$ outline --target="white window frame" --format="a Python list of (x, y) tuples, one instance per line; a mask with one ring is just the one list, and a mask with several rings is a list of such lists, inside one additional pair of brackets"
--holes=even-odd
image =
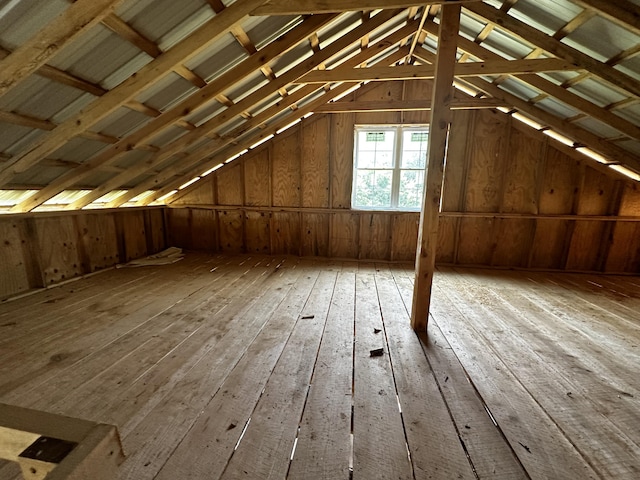
[[(425, 167), (420, 169), (414, 168), (401, 168), (400, 162), (403, 146), (403, 133), (413, 131), (422, 131), (426, 130), (429, 134), (429, 125), (388, 125), (355, 125), (354, 132), (353, 175), (351, 198), (351, 209), (356, 210), (404, 211), (411, 212), (420, 211), (420, 206), (413, 208), (403, 206), (399, 206), (400, 180), (402, 171), (420, 171), (424, 175), (427, 163), (425, 154)], [(383, 131), (393, 131), (395, 134), (395, 144), (394, 146), (392, 168), (379, 168), (379, 170), (392, 170), (392, 176), (391, 203), (390, 207), (376, 206), (366, 206), (356, 205), (356, 192), (358, 165), (358, 145), (360, 132), (381, 132)], [(374, 168), (364, 168), (363, 166), (362, 170), (378, 170)]]

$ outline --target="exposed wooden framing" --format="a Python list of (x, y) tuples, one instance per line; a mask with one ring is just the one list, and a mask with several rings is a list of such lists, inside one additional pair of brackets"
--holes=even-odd
[[(210, 158), (219, 150), (257, 125), (286, 109), (296, 101), (318, 89), (311, 86), (307, 86), (295, 92), (277, 105), (263, 112), (245, 125), (242, 125), (229, 134), (228, 138), (222, 138), (219, 142), (206, 144), (196, 150), (178, 165), (167, 168), (159, 175), (143, 182), (132, 190), (115, 200), (111, 206), (118, 206), (122, 203), (115, 203), (130, 199), (142, 192), (158, 186), (178, 174), (180, 179), (197, 175), (201, 170), (196, 172), (193, 165), (205, 159)], [(227, 155), (231, 156), (290, 123), (292, 121), (310, 112), (353, 87), (357, 83), (347, 83), (329, 91), (318, 100), (300, 109), (295, 110), (295, 113), (280, 121), (274, 126), (270, 125), (268, 131), (260, 131), (243, 139), (241, 143), (236, 145)], [(379, 42), (349, 60), (345, 65), (356, 65), (379, 53), (378, 48), (388, 49), (398, 41), (406, 37), (411, 28), (407, 25), (406, 29), (400, 29)], [(174, 184), (181, 185), (181, 181), (171, 181), (170, 188), (166, 186), (144, 200), (148, 204), (172, 190)], [(390, 56), (390, 63), (398, 60), (405, 56), (408, 50), (401, 49)], [(191, 168), (187, 173), (182, 173), (186, 168)]]
[(614, 1), (604, 0), (572, 0), (576, 3), (584, 7), (595, 10), (598, 14), (619, 25), (634, 32), (636, 35), (640, 35), (640, 6), (627, 0), (618, 0)]
[[(327, 0), (320, 2), (313, 0), (267, 0), (264, 4), (256, 9), (253, 13), (255, 15), (278, 15), (311, 14), (353, 11), (400, 8), (406, 8), (415, 6), (416, 2), (410, 2), (395, 0), (369, 0), (365, 1), (351, 0)], [(427, 0), (419, 2), (422, 5), (436, 5), (444, 3), (449, 4), (459, 4), (466, 5), (480, 0)]]
[(560, 42), (538, 30), (484, 3), (471, 3), (464, 5), (468, 10), (490, 22), (498, 24), (502, 28), (556, 56), (575, 64), (606, 81), (635, 95), (640, 97), (640, 81), (629, 76), (571, 47)]
[(451, 112), (449, 105), (453, 96), (453, 82), (456, 60), (457, 42), (460, 20), (460, 6), (443, 5), (438, 36), (438, 49), (435, 65), (436, 71), (433, 90), (427, 161), (428, 163), (425, 174), (424, 191), (419, 225), (411, 319), (411, 326), (415, 331), (426, 333), (435, 263), (439, 221), (438, 216), (440, 207), (449, 129), (451, 121)]
[[(418, 111), (431, 109), (431, 100), (420, 101), (410, 100), (408, 101), (366, 101), (344, 102), (334, 102), (328, 103), (315, 109), (315, 113), (334, 113), (357, 112), (362, 112), (405, 111)], [(453, 110), (460, 110), (490, 108), (494, 108), (507, 105), (503, 102), (488, 98), (453, 98), (449, 107)]]
[[(117, 428), (111, 425), (101, 424), (40, 411), (14, 406), (0, 404), (0, 418), (3, 422), (0, 426), (0, 458), (19, 463), (25, 480), (58, 480), (88, 478), (103, 480), (112, 479), (116, 474), (117, 466), (123, 462), (124, 456)], [(51, 443), (60, 442), (65, 442), (69, 451), (61, 456), (64, 449), (47, 453), (47, 449), (41, 441), (43, 437)], [(27, 449), (34, 451), (27, 454)]]
[(579, 14), (554, 33), (553, 38), (559, 41), (567, 36), (573, 32), (578, 28), (596, 15), (596, 12), (589, 10), (585, 10)]
[(112, 11), (115, 6), (123, 0), (77, 0), (36, 34), (24, 43), (8, 56), (0, 62), (0, 96), (4, 95), (44, 64), (68, 44), (97, 24)]
[(0, 172), (0, 186), (6, 184), (13, 176), (26, 170), (67, 142), (71, 138), (87, 129), (114, 111), (141, 91), (157, 82), (177, 65), (181, 64), (196, 55), (227, 32), (231, 27), (239, 22), (255, 9), (264, 0), (248, 0), (234, 4), (207, 22), (197, 30), (138, 71), (136, 75), (131, 77), (95, 101), (85, 109), (58, 126), (55, 130), (31, 147), (28, 151), (16, 156), (16, 161), (12, 166)]
[(13, 210), (17, 212), (29, 211), (86, 176), (96, 168), (114, 161), (133, 147), (139, 146), (142, 142), (156, 134), (179, 119), (195, 110), (219, 94), (231, 84), (249, 75), (260, 68), (262, 64), (275, 58), (305, 39), (312, 33), (335, 17), (333, 14), (323, 16), (314, 16), (308, 19), (295, 29), (283, 36), (279, 42), (267, 46), (196, 93), (165, 112), (159, 112), (156, 118), (130, 135), (123, 138), (116, 144), (96, 156), (84, 164), (82, 168), (63, 176), (59, 178), (30, 198), (15, 206)]
[[(572, 93), (566, 90), (562, 87), (539, 76), (534, 74), (518, 75), (518, 78), (528, 84), (554, 97), (570, 106), (579, 110), (598, 120), (608, 124), (624, 133), (632, 138), (640, 139), (640, 128), (632, 123), (604, 108), (600, 107), (578, 95)], [(503, 58), (489, 50), (470, 41), (459, 35), (458, 40), (458, 48), (471, 54), (485, 61), (498, 60)], [(437, 25), (432, 22), (427, 22), (424, 27), (432, 34), (437, 32)], [(433, 61), (428, 58), (425, 57), (425, 52), (418, 50), (417, 55), (426, 58), (427, 61)]]
[[(322, 83), (347, 81), (351, 82), (423, 79), (434, 79), (435, 67), (431, 65), (414, 66), (410, 65), (401, 65), (389, 67), (343, 68), (311, 72), (297, 80), (296, 83)], [(550, 71), (564, 71), (580, 68), (570, 63), (559, 59), (549, 58), (551, 59), (515, 60), (494, 60), (486, 62), (476, 62), (456, 63), (454, 76), (459, 77), (506, 74), (521, 74)]]
[[(384, 11), (379, 14), (308, 59), (279, 77), (274, 81), (257, 90), (229, 109), (200, 126), (197, 130), (180, 138), (168, 146), (166, 150), (153, 159), (152, 163), (141, 167), (148, 168), (151, 164), (156, 165), (194, 141), (198, 140), (218, 126), (222, 125), (279, 89), (287, 85), (327, 60), (351, 44), (359, 40), (363, 35), (385, 23), (399, 13), (398, 11)], [(165, 169), (166, 175), (171, 175), (175, 173), (174, 168), (180, 169), (196, 155), (202, 155), (203, 148), (206, 152), (205, 156), (211, 156), (212, 152), (209, 144), (199, 148), (179, 165)], [(141, 188), (149, 182), (145, 182), (116, 200), (132, 198), (134, 192)], [(370, 48), (364, 51), (372, 57), (379, 50)], [(136, 169), (132, 171), (132, 178), (138, 176), (141, 172)], [(283, 102), (289, 101), (289, 97), (284, 97)], [(350, 59), (351, 63), (355, 59)]]

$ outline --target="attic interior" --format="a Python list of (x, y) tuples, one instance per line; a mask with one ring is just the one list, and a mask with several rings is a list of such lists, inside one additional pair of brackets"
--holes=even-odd
[[(0, 404), (116, 426), (124, 457), (105, 478), (142, 479), (208, 478), (400, 479), (637, 479), (640, 475), (640, 353), (640, 0), (461, 0), (413, 4), (397, 1), (121, 0), (0, 0)], [(0, 480), (52, 478), (66, 469), (66, 460), (25, 465), (12, 456), (20, 436), (0, 410)], [(183, 248), (183, 258), (173, 263), (132, 268), (124, 265), (171, 247)], [(429, 327), (417, 328), (415, 309), (427, 306)], [(90, 475), (58, 478), (98, 478), (99, 464), (89, 458)], [(63, 429), (47, 436), (73, 441)]]

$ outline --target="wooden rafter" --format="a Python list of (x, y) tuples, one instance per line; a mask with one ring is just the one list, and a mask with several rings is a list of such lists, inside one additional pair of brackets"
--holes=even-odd
[(77, 0), (42, 29), (0, 62), (0, 96), (5, 95), (38, 69), (63, 48), (101, 21), (122, 0)]
[(132, 98), (141, 91), (157, 82), (177, 65), (181, 64), (196, 55), (227, 32), (231, 27), (239, 22), (261, 4), (264, 0), (246, 0), (233, 4), (160, 56), (139, 70), (136, 75), (132, 76), (63, 123), (34, 145), (28, 151), (16, 156), (16, 161), (8, 168), (0, 172), (0, 186), (9, 182), (13, 176), (27, 170), (68, 141), (104, 118)]
[[(331, 102), (316, 109), (314, 113), (337, 113), (360, 112), (412, 111), (426, 111), (431, 110), (431, 100), (387, 101)], [(460, 110), (494, 108), (508, 105), (504, 102), (489, 98), (453, 98), (450, 104), (451, 110)]]
[[(320, 83), (350, 81), (378, 81), (424, 79), (433, 79), (435, 71), (434, 66), (428, 65), (417, 66), (403, 65), (402, 66), (358, 68), (351, 69), (341, 68), (312, 72), (297, 80), (296, 83)], [(579, 68), (564, 60), (552, 58), (547, 59), (521, 60), (494, 60), (487, 62), (476, 62), (458, 63), (455, 67), (455, 75), (460, 77), (507, 74), (511, 75), (538, 72), (565, 71)]]
[[(529, 85), (538, 89), (545, 93), (553, 96), (560, 101), (587, 114), (596, 119), (608, 124), (624, 133), (632, 138), (640, 139), (640, 128), (623, 118), (604, 108), (600, 107), (580, 96), (572, 93), (568, 91), (564, 88), (535, 74), (528, 74), (526, 75), (519, 75), (517, 78)], [(459, 49), (472, 55), (484, 61), (489, 61), (503, 59), (499, 55), (459, 35), (457, 44)], [(432, 22), (427, 22), (424, 27), (431, 33), (437, 32), (437, 25)], [(419, 51), (418, 55), (423, 55), (423, 51)]]
[[(175, 182), (183, 183), (183, 177), (192, 177), (201, 172), (201, 162), (211, 157), (252, 129), (286, 110), (292, 111), (288, 116), (264, 130), (259, 130), (243, 138), (241, 142), (236, 143), (230, 155), (235, 154), (299, 118), (332, 100), (357, 85), (357, 83), (345, 83), (335, 88), (327, 91), (319, 99), (293, 111), (291, 107), (298, 101), (319, 90), (320, 86), (306, 86), (295, 92), (281, 102), (261, 113), (252, 120), (236, 128), (226, 136), (214, 142), (210, 142), (199, 148), (182, 161), (179, 165), (172, 166), (164, 170), (160, 174), (145, 181), (123, 196), (114, 201), (110, 206), (119, 206), (115, 202), (124, 202), (151, 188), (155, 188), (177, 175), (179, 179), (147, 198), (147, 204), (151, 202), (173, 188)], [(348, 64), (356, 65), (380, 54), (381, 49), (387, 50), (397, 43), (413, 33), (410, 24), (407, 27), (391, 34), (349, 60)], [(386, 57), (383, 61), (390, 64), (406, 56), (408, 49), (402, 48)]]
[(241, 80), (257, 70), (265, 63), (282, 54), (306, 39), (309, 35), (333, 19), (334, 15), (312, 16), (290, 32), (280, 38), (279, 42), (270, 44), (209, 84), (204, 88), (163, 113), (159, 112), (156, 118), (131, 134), (125, 137), (87, 162), (80, 168), (66, 174), (14, 207), (11, 211), (20, 212), (29, 211), (51, 198), (88, 175), (95, 169), (115, 161), (122, 155), (132, 148), (137, 148), (145, 141), (181, 119), (217, 96), (235, 82)]
[(411, 326), (416, 332), (426, 333), (430, 306), (431, 290), (435, 268), (435, 261), (438, 238), (439, 214), (441, 201), (448, 136), (452, 117), (449, 105), (453, 97), (453, 81), (456, 61), (457, 41), (460, 19), (460, 6), (446, 5), (443, 6), (438, 38), (438, 49), (435, 63), (436, 71), (433, 89), (427, 160), (428, 164), (425, 173), (423, 198), (418, 235), (411, 319)]
[(564, 59), (579, 66), (606, 81), (635, 95), (640, 97), (640, 81), (629, 76), (563, 43), (558, 41), (533, 27), (506, 14), (484, 3), (470, 3), (464, 7), (478, 16), (498, 25), (502, 28), (559, 58)]
[[(369, 10), (400, 8), (406, 8), (415, 6), (416, 2), (410, 2), (398, 0), (325, 0), (321, 2), (314, 0), (267, 0), (263, 5), (255, 10), (254, 15), (285, 15), (308, 14)], [(424, 0), (419, 2), (421, 5), (450, 4), (460, 4), (465, 5), (479, 1), (481, 0)]]
[[(310, 70), (359, 40), (362, 36), (393, 18), (397, 12), (389, 12), (385, 14), (378, 14), (366, 23), (362, 25), (292, 69), (273, 82), (264, 86), (229, 109), (200, 126), (198, 130), (192, 134), (192, 143), (209, 133), (215, 128), (227, 122), (234, 117), (272, 94), (285, 85), (290, 83)], [(129, 172), (130, 178), (121, 177), (112, 179), (102, 186), (107, 191), (123, 184), (127, 181), (140, 175), (150, 168), (158, 165), (171, 156), (184, 148), (186, 135), (169, 145), (167, 149), (157, 156), (149, 163), (132, 168)], [(378, 49), (371, 47), (361, 54), (349, 60), (350, 64), (357, 64), (379, 53)], [(189, 160), (203, 151), (211, 154), (212, 145), (208, 144), (180, 161), (180, 166), (184, 166)], [(138, 187), (118, 199), (124, 202), (137, 195)], [(69, 208), (81, 208), (81, 203), (93, 196), (92, 192), (89, 197), (84, 198)], [(254, 118), (249, 124), (258, 125), (263, 121), (261, 115), (259, 124)], [(169, 166), (160, 175), (171, 172), (173, 167)], [(291, 98), (287, 97), (282, 102), (290, 102)], [(386, 49), (390, 46), (385, 44)]]

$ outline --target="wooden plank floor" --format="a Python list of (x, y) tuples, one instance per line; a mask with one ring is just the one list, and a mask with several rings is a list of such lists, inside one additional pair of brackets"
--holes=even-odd
[[(184, 261), (168, 266), (113, 270), (0, 305), (0, 402), (116, 424), (120, 429), (127, 458), (119, 471), (119, 479), (524, 479), (640, 479), (640, 278), (443, 269), (436, 273), (429, 335), (418, 338), (408, 325), (413, 274), (409, 266), (277, 257), (188, 255)], [(0, 480), (19, 478), (15, 464), (0, 463)], [(374, 349), (382, 349), (382, 356), (370, 356)]]

